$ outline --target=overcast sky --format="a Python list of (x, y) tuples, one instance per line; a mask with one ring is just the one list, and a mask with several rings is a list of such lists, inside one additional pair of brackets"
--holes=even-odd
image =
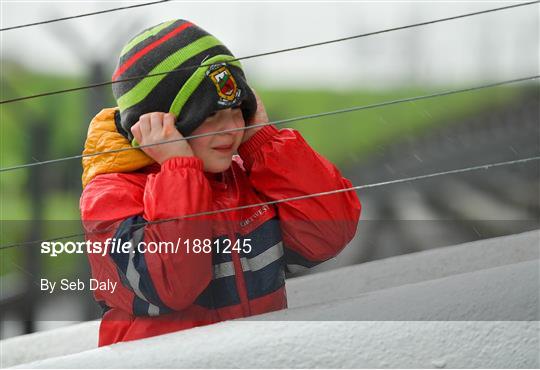
[[(230, 48), (237, 57), (337, 38), (449, 16), (508, 5), (516, 2), (475, 1), (431, 2), (277, 2), (175, 1), (166, 3), (0, 33), (2, 58), (16, 60), (32, 68), (73, 74), (85, 72), (89, 60), (95, 59), (106, 63), (107, 77), (111, 75), (122, 45), (141, 30), (166, 20), (181, 18), (190, 20), (216, 36)], [(414, 29), (400, 31), (324, 46), (243, 61), (249, 79), (268, 86), (350, 87), (419, 84), (460, 84), (474, 81), (497, 80), (539, 74), (539, 6), (533, 5)], [(1, 0), (1, 21), (3, 27), (129, 5), (138, 2), (96, 1), (11, 1)]]

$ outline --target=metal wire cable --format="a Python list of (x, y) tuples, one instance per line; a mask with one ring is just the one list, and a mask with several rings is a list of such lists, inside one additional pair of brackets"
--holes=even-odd
[[(143, 226), (164, 223), (183, 219), (234, 211), (256, 207), (306, 199), (314, 197), (330, 195), (349, 191), (367, 189), (396, 184), (421, 180), (446, 175), (464, 173), (479, 170), (486, 170), (492, 168), (504, 166), (525, 163), (540, 160), (540, 156), (481, 165), (421, 175), (410, 177), (351, 187), (287, 198), (235, 207), (228, 208), (217, 210), (200, 212), (172, 218), (150, 221), (143, 223), (133, 224), (131, 227)], [(114, 230), (114, 226), (107, 228), (87, 233), (74, 234), (48, 239), (37, 240), (20, 243), (16, 243), (0, 246), (0, 250), (4, 250), (15, 247), (22, 247), (45, 242), (49, 242), (87, 235), (92, 235), (105, 233)]]
[(123, 10), (135, 8), (148, 6), (166, 2), (170, 2), (172, 0), (159, 0), (161, 1), (156, 1), (140, 4), (115, 8), (99, 11), (71, 16), (42, 21), (14, 26), (4, 28), (0, 28), (0, 32), (5, 31), (30, 27), (40, 25), (58, 22), (61, 21), (91, 16), (103, 14)]
[[(539, 3), (540, 0), (530, 2), (522, 3), (496, 8), (448, 17), (386, 29), (321, 42), (267, 52), (251, 55), (230, 60), (228, 63), (281, 53), (299, 50), (319, 46), (342, 42), (365, 37), (401, 30), (424, 26), (442, 22), (454, 20), (484, 14), (521, 7)], [(0, 104), (5, 104), (42, 97), (77, 91), (111, 85), (117, 83), (141, 79), (203, 67), (207, 65), (201, 64), (181, 67), (170, 71), (155, 73), (110, 81), (82, 86), (73, 88), (59, 90), (41, 93), (20, 97), (3, 100), (0, 101)]]
[(410, 102), (444, 96), (460, 93), (473, 91), (537, 79), (540, 78), (540, 75), (526, 77), (503, 81), (472, 87), (462, 89), (445, 91), (426, 95), (405, 98), (366, 105), (351, 107), (337, 110), (306, 115), (275, 121), (264, 123), (257, 123), (245, 127), (230, 129), (202, 134), (188, 136), (177, 139), (150, 144), (141, 145), (137, 147), (129, 147), (87, 154), (83, 154), (60, 158), (0, 168), (0, 173), (20, 169), (41, 165), (56, 163), (64, 161), (101, 155), (137, 149), (176, 142), (184, 140), (225, 133), (246, 130), (271, 125), (277, 125), (327, 116), (377, 108), (402, 103)]

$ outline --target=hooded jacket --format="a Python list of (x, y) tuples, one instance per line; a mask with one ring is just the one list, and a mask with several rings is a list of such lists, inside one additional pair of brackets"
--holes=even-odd
[[(262, 203), (353, 186), (334, 165), (311, 148), (298, 131), (269, 125), (264, 127), (239, 147), (230, 167), (220, 178), (203, 171), (203, 161), (196, 157), (173, 157), (159, 165), (139, 149), (83, 157), (82, 194), (80, 200), (81, 218), (87, 239), (93, 247), (99, 245), (104, 248), (87, 250), (93, 278), (101, 282), (116, 283), (116, 289), (94, 290), (94, 297), (104, 310), (99, 335), (99, 346), (147, 337), (208, 324), (287, 308), (284, 273), (314, 266), (337, 255), (355, 235), (361, 209), (356, 193), (352, 191), (271, 204)], [(131, 147), (129, 141), (117, 131), (119, 115), (116, 108), (109, 108), (101, 111), (90, 123), (83, 155)], [(255, 205), (232, 211), (218, 211), (247, 205)]]

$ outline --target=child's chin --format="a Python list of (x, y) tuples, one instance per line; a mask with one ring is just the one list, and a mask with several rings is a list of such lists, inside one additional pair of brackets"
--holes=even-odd
[(228, 158), (230, 159), (222, 159), (213, 163), (206, 165), (205, 166), (205, 170), (206, 172), (215, 173), (220, 173), (225, 171), (229, 169), (231, 165), (232, 158)]

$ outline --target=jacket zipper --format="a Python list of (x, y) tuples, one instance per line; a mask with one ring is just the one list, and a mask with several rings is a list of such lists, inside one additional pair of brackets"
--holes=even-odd
[[(231, 243), (231, 255), (233, 263), (235, 274), (235, 279), (237, 291), (239, 295), (241, 305), (244, 317), (251, 315), (251, 311), (248, 298), (246, 285), (239, 253), (238, 251), (233, 249), (234, 245), (237, 241), (236, 234), (236, 230), (233, 226), (233, 221), (231, 217), (229, 217), (228, 212), (224, 212), (225, 218), (227, 223), (230, 223), (227, 228), (228, 230), (228, 236)], [(237, 214), (234, 210), (232, 214)], [(231, 227), (233, 232), (231, 234)]]
[(231, 242), (231, 249), (233, 264), (234, 264), (236, 285), (243, 311), (244, 316), (251, 316), (251, 310), (249, 304), (249, 300), (247, 294), (247, 290), (245, 281), (241, 262), (239, 252), (233, 249), (232, 249), (237, 239), (235, 234), (229, 234)]

